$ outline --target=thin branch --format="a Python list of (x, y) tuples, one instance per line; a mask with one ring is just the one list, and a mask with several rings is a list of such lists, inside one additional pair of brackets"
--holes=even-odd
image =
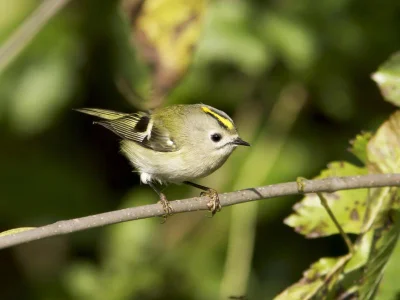
[[(393, 186), (400, 186), (400, 174), (370, 174), (372, 175), (341, 177), (334, 177), (316, 180), (303, 180), (300, 188), (297, 182), (284, 183), (248, 189), (222, 194), (219, 196), (221, 204), (223, 207), (246, 202), (277, 197), (307, 193), (328, 192), (333, 192), (341, 190)], [(56, 236), (127, 221), (163, 216), (165, 213), (161, 204), (152, 204), (113, 211), (95, 215), (63, 221), (21, 232), (11, 234), (0, 237), (0, 249), (6, 248), (32, 241), (49, 237)], [(186, 199), (171, 201), (171, 206), (175, 213), (205, 210), (208, 210), (207, 203), (209, 200), (206, 196)]]
[(0, 73), (4, 70), (35, 36), (49, 20), (59, 12), (70, 0), (44, 0), (32, 13), (12, 34), (4, 44), (0, 47)]
[(317, 194), (320, 200), (321, 205), (324, 207), (330, 218), (333, 222), (338, 230), (338, 231), (342, 237), (347, 247), (350, 254), (354, 254), (355, 250), (353, 245), (349, 237), (340, 224), (336, 218), (333, 212), (330, 208), (327, 200), (322, 193), (318, 192)]

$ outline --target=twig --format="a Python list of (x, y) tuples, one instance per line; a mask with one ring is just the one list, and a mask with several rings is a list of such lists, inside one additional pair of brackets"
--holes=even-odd
[(10, 38), (0, 47), (0, 73), (4, 70), (35, 36), (49, 20), (61, 10), (70, 0), (44, 0), (32, 13), (12, 34)]
[(343, 239), (348, 249), (350, 254), (354, 254), (354, 247), (349, 237), (343, 229), (342, 227), (336, 218), (333, 212), (330, 208), (328, 202), (328, 200), (324, 197), (322, 193), (318, 192), (317, 194), (323, 207), (324, 207), (330, 218), (334, 223), (339, 232)]
[[(222, 194), (219, 196), (222, 207), (252, 201), (277, 197), (307, 193), (328, 192), (333, 192), (341, 190), (393, 186), (400, 186), (400, 174), (370, 174), (372, 175), (341, 177), (334, 177), (316, 180), (303, 180), (304, 188), (299, 192), (297, 182), (284, 183), (248, 189)], [(95, 215), (63, 221), (17, 233), (10, 234), (0, 237), (0, 249), (5, 248), (48, 237), (66, 234), (79, 231), (111, 224), (134, 220), (163, 216), (165, 212), (160, 204), (152, 204), (113, 211)], [(208, 210), (207, 204), (209, 200), (206, 196), (186, 199), (171, 201), (171, 206), (175, 213), (178, 213), (203, 210)]]

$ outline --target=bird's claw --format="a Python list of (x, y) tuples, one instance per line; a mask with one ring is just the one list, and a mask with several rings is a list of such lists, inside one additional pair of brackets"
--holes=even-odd
[(164, 221), (165, 222), (167, 218), (168, 217), (173, 215), (173, 210), (170, 204), (170, 203), (167, 199), (165, 195), (161, 193), (160, 195), (160, 199), (159, 203), (163, 206), (163, 211), (164, 209), (165, 214), (163, 215)]
[(207, 204), (208, 207), (212, 214), (213, 217), (217, 211), (218, 213), (222, 209), (217, 191), (213, 189), (208, 189), (208, 190), (201, 193), (200, 195), (202, 196), (206, 196), (210, 198), (210, 200)]

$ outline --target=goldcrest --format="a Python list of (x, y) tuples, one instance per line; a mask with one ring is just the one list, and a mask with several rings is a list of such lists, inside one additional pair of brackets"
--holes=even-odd
[(225, 112), (201, 103), (192, 105), (176, 105), (155, 109), (149, 112), (140, 112), (129, 114), (102, 109), (90, 108), (77, 109), (80, 112), (95, 116), (102, 119), (93, 123), (101, 125), (112, 131), (122, 139), (121, 144), (122, 153), (126, 156), (135, 169), (139, 172), (141, 182), (148, 184), (156, 191), (167, 215), (171, 214), (172, 210), (164, 194), (157, 188), (156, 184), (183, 183), (205, 190), (201, 195), (208, 195), (211, 199), (209, 207), (213, 215), (221, 209), (217, 192), (210, 188), (196, 184), (190, 181), (209, 175), (222, 166), (236, 147), (240, 145), (245, 146), (251, 145), (240, 138), (233, 121)]

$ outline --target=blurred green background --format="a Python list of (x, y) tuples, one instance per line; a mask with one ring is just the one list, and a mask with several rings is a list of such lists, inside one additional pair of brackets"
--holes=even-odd
[[(205, 13), (204, 28), (191, 66), (184, 78), (165, 100), (165, 104), (202, 102), (226, 111), (236, 122), (242, 137), (252, 143), (251, 149), (238, 149), (221, 169), (198, 183), (211, 186), (221, 192), (294, 180), (297, 176), (314, 177), (331, 161), (342, 160), (360, 164), (347, 150), (349, 140), (362, 130), (375, 130), (395, 109), (383, 100), (370, 76), (388, 56), (399, 49), (400, 5), (398, 1), (347, 0), (249, 1), (220, 0), (210, 2)], [(72, 110), (81, 107), (95, 107), (134, 112), (132, 104), (119, 93), (115, 83), (116, 74), (124, 73), (134, 60), (128, 49), (128, 30), (120, 14), (118, 1), (73, 1), (49, 23), (0, 76), (0, 231), (16, 227), (37, 226), (125, 207), (154, 203), (158, 198), (150, 188), (139, 184), (139, 179), (118, 149), (118, 138), (103, 128), (92, 126), (91, 119)], [(175, 215), (162, 225), (162, 219), (141, 220), (40, 241), (0, 251), (0, 299), (221, 299), (246, 294), (249, 299), (270, 299), (302, 276), (302, 271), (321, 256), (333, 256), (345, 253), (345, 247), (339, 237), (306, 240), (281, 222), (291, 211), (291, 207), (300, 196), (261, 201), (225, 208), (212, 219), (204, 212)], [(0, 46), (41, 1), (34, 0), (0, 0)], [(169, 186), (164, 190), (170, 200), (198, 195), (198, 191), (185, 186)], [(131, 68), (134, 77), (142, 76), (138, 70)]]

